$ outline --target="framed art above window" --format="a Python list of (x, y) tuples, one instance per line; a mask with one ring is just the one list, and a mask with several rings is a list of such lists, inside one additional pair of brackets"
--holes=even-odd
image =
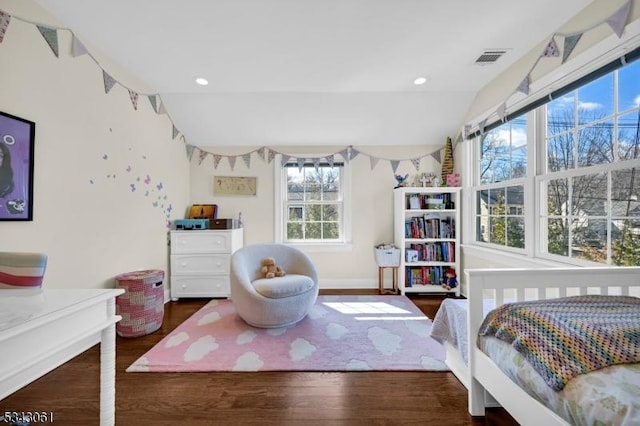
[(33, 221), (33, 187), (35, 123), (0, 111), (0, 221)]

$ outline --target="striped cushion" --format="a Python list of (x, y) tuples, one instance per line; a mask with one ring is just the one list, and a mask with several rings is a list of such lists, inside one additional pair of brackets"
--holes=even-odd
[(6, 288), (15, 289), (41, 287), (46, 269), (47, 261), (47, 255), (39, 253), (0, 252), (0, 288)]

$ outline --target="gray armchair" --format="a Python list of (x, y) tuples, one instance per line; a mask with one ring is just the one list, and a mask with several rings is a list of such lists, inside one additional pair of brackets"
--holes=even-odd
[[(318, 277), (316, 269), (310, 258), (303, 252), (296, 248), (280, 244), (256, 244), (239, 249), (231, 257), (231, 272), (230, 277), (231, 283), (231, 299), (239, 316), (250, 325), (261, 328), (274, 328), (292, 325), (303, 319), (316, 301), (319, 292)], [(261, 261), (267, 257), (273, 257), (286, 273), (286, 276), (267, 279), (261, 277)]]

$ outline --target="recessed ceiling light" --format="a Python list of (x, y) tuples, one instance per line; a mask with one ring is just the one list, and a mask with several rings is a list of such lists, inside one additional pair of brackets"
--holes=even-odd
[(205, 86), (209, 84), (208, 80), (202, 77), (199, 77), (195, 78), (195, 81), (198, 85)]
[(425, 83), (426, 83), (427, 79), (426, 77), (419, 77), (415, 79), (414, 82), (415, 85), (421, 85)]

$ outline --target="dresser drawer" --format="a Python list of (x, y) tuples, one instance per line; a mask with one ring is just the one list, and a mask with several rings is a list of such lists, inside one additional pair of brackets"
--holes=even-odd
[(171, 235), (171, 254), (188, 253), (231, 253), (232, 243), (232, 236), (231, 232), (217, 231), (173, 231)]
[(187, 255), (171, 255), (171, 274), (190, 274), (194, 273), (198, 274), (202, 273), (213, 274), (229, 274), (230, 270), (230, 254), (189, 254)]
[(182, 297), (228, 297), (230, 293), (229, 276), (212, 276), (200, 275), (198, 276), (172, 276), (171, 283), (171, 298), (176, 299)]

